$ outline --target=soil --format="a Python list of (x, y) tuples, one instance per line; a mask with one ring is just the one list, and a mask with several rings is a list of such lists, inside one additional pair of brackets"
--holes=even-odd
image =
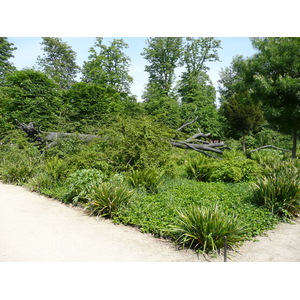
[[(109, 220), (87, 216), (81, 209), (66, 205), (56, 200), (32, 192), (23, 187), (0, 183), (0, 262), (209, 262), (221, 262), (225, 260), (222, 254), (217, 257), (210, 257), (196, 254), (193, 250), (180, 250), (170, 241), (155, 238), (148, 234), (141, 233), (137, 228), (121, 225), (115, 225)], [(273, 230), (266, 232), (266, 236), (257, 237), (257, 241), (247, 241), (236, 251), (228, 251), (228, 262), (300, 262), (300, 219), (298, 218), (291, 224), (281, 223)]]

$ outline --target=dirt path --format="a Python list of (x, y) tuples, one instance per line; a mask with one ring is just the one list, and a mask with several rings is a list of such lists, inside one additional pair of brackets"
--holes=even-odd
[[(164, 240), (156, 239), (150, 235), (141, 233), (137, 229), (127, 226), (113, 224), (109, 221), (85, 216), (82, 211), (65, 205), (59, 202), (29, 191), (24, 188), (0, 183), (0, 262), (204, 262), (208, 261), (202, 256), (197, 256), (192, 250), (177, 250), (173, 244)], [(300, 261), (300, 222), (298, 218), (294, 225), (286, 224), (280, 224), (276, 230), (268, 232), (268, 237), (259, 237), (259, 242), (247, 242), (236, 253), (230, 252), (231, 261), (250, 262), (263, 262), (270, 261), (291, 262)], [(209, 261), (220, 262), (224, 260), (222, 256)]]

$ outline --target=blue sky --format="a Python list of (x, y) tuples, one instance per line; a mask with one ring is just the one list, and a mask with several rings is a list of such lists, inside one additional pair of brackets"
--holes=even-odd
[[(254, 54), (254, 50), (248, 37), (220, 37), (222, 49), (219, 50), (220, 62), (213, 62), (208, 64), (210, 70), (208, 73), (216, 89), (220, 70), (225, 67), (230, 65), (232, 58), (236, 55), (250, 56)], [(130, 46), (125, 51), (131, 60), (130, 75), (133, 77), (134, 81), (131, 88), (132, 94), (137, 95), (139, 100), (141, 100), (141, 95), (148, 80), (148, 73), (144, 71), (146, 60), (140, 55), (146, 45), (147, 37), (120, 37)], [(18, 69), (29, 67), (33, 67), (36, 62), (38, 56), (43, 54), (41, 43), (42, 39), (39, 37), (9, 37), (8, 40), (15, 45), (18, 49), (13, 52), (15, 57), (11, 60)], [(89, 49), (94, 46), (95, 41), (95, 37), (62, 37), (63, 41), (67, 42), (77, 54), (77, 65), (82, 66), (84, 61), (88, 61)], [(106, 44), (114, 38), (121, 38), (119, 37), (104, 37), (104, 43)], [(180, 70), (177, 71), (177, 80), (180, 74)]]

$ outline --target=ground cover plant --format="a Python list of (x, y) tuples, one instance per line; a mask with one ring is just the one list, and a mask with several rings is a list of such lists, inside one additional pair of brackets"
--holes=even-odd
[(140, 194), (131, 201), (130, 205), (121, 211), (115, 219), (115, 222), (120, 222), (137, 226), (144, 232), (151, 233), (158, 237), (167, 237), (175, 240), (179, 237), (170, 229), (169, 225), (175, 225), (179, 220), (178, 210), (180, 211), (190, 206), (196, 206), (207, 207), (213, 204), (218, 204), (219, 208), (229, 213), (236, 214), (240, 222), (247, 228), (243, 235), (245, 239), (261, 234), (266, 230), (273, 228), (280, 221), (265, 208), (254, 205), (251, 201), (251, 187), (246, 183), (197, 182), (193, 180), (179, 178), (175, 180), (173, 179), (166, 183), (156, 195), (146, 194)]

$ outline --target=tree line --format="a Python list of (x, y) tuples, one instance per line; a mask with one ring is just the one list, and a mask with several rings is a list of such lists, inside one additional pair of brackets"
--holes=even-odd
[[(292, 156), (296, 157), (297, 140), (299, 136), (300, 106), (300, 86), (299, 82), (300, 58), (300, 38), (286, 37), (252, 38), (251, 42), (256, 51), (254, 55), (248, 58), (236, 55), (233, 59), (231, 65), (220, 72), (219, 88), (221, 106), (216, 106), (216, 91), (207, 73), (209, 69), (206, 63), (220, 60), (218, 53), (222, 43), (214, 37), (156, 37), (147, 39), (145, 47), (141, 54), (147, 62), (145, 69), (149, 76), (142, 96), (143, 102), (138, 102), (130, 90), (133, 79), (128, 73), (131, 61), (124, 51), (128, 46), (122, 39), (115, 39), (106, 46), (100, 36), (96, 38), (94, 46), (90, 48), (88, 59), (81, 67), (76, 64), (76, 52), (60, 38), (50, 37), (42, 38), (43, 55), (38, 57), (36, 65), (29, 69), (17, 70), (10, 61), (16, 47), (3, 36), (0, 40), (0, 136), (15, 127), (15, 118), (25, 123), (33, 121), (45, 130), (87, 133), (96, 133), (99, 127), (111, 124), (121, 117), (130, 117), (147, 116), (154, 121), (165, 125), (172, 129), (177, 129), (188, 121), (192, 125), (182, 128), (183, 132), (193, 134), (199, 129), (203, 132), (210, 132), (215, 138), (222, 139), (230, 138), (241, 139), (245, 151), (248, 137), (267, 129), (288, 134), (292, 137)], [(184, 67), (178, 81), (175, 77), (175, 70), (179, 67)], [(80, 81), (76, 79), (81, 72)]]

